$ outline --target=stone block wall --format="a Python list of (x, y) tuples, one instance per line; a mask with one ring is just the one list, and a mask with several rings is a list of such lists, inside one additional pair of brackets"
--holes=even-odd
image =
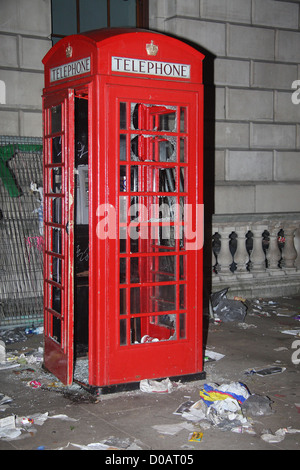
[(51, 0), (2, 0), (0, 4), (0, 126), (0, 135), (40, 137), (42, 133), (42, 101), (41, 97), (44, 80), (42, 59), (52, 44), (50, 39), (51, 29)]
[[(214, 133), (213, 146), (205, 155), (213, 164), (214, 178), (208, 178), (214, 198), (214, 213), (219, 214), (299, 211), (300, 191), (300, 104), (294, 104), (291, 99), (296, 90), (292, 88), (293, 81), (300, 80), (300, 30), (299, 26), (300, 2), (294, 0), (149, 0), (150, 29), (166, 32), (193, 43), (204, 49), (213, 64), (213, 77), (210, 73), (206, 81), (205, 117)], [(41, 99), (43, 83), (43, 69), (41, 60), (51, 46), (51, 0), (12, 0), (0, 2), (0, 135), (25, 136), (42, 136)]]
[[(297, 212), (300, 207), (300, 105), (292, 103), (293, 82), (300, 79), (300, 1), (269, 0), (150, 0), (150, 29), (172, 34), (180, 39), (187, 40), (201, 47), (213, 63), (213, 75), (208, 78), (205, 89), (211, 88), (210, 96), (215, 99), (205, 101), (205, 117), (214, 128), (214, 148), (206, 152), (206, 159), (214, 158), (214, 181), (210, 183), (214, 192), (214, 214)], [(215, 102), (214, 114), (208, 109)]]

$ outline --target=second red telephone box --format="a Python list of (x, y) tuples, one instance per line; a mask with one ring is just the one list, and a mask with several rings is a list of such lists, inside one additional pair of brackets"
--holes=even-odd
[(66, 37), (57, 43), (44, 58), (45, 84), (43, 95), (44, 142), (44, 202), (45, 248), (44, 301), (45, 333), (44, 366), (67, 385), (76, 380), (79, 365), (86, 364), (84, 382), (90, 386), (103, 387), (167, 377), (203, 377), (202, 307), (203, 175), (203, 123), (202, 54), (179, 40), (152, 31), (106, 29)]

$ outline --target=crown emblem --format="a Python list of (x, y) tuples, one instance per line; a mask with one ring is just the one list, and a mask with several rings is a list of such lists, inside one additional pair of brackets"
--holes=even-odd
[(70, 58), (71, 57), (72, 57), (73, 50), (71, 46), (69, 44), (66, 48), (66, 57)]
[(153, 39), (150, 44), (146, 44), (146, 48), (147, 52), (148, 55), (155, 56), (157, 54), (158, 50), (158, 46), (153, 43)]

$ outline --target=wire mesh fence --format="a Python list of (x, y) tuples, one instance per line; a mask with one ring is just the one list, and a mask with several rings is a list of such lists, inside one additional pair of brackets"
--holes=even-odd
[(43, 217), (42, 189), (43, 183), (42, 142), (41, 138), (10, 137), (0, 136), (0, 328), (4, 327), (37, 324), (43, 320)]

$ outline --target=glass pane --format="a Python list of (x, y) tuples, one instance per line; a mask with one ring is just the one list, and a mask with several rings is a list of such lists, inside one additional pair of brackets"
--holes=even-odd
[(120, 129), (122, 129), (122, 130), (127, 128), (127, 103), (123, 102), (120, 102)]
[(80, 0), (80, 32), (107, 27), (107, 1), (91, 0)]
[(176, 286), (174, 285), (163, 285), (155, 288), (155, 291), (156, 297), (154, 301), (156, 304), (156, 310), (158, 311), (162, 311), (175, 310), (176, 308)]
[(120, 246), (120, 253), (126, 253), (126, 245), (127, 231), (127, 227), (121, 227), (119, 228)]
[(179, 275), (180, 280), (186, 280), (186, 255), (180, 255), (179, 259), (180, 273), (180, 277)]
[(180, 171), (180, 191), (183, 192), (185, 191), (185, 168), (181, 168)]
[[(180, 207), (176, 203), (176, 197), (172, 196), (161, 196), (157, 197), (153, 196), (131, 196), (130, 201), (129, 214), (132, 225), (138, 222), (152, 222), (165, 220), (163, 221), (175, 221), (175, 215), (178, 211), (178, 218), (181, 213)], [(124, 199), (128, 199), (125, 197), (120, 197), (120, 200), (124, 198)]]
[(136, 27), (136, 0), (110, 0), (110, 27)]
[(142, 197), (136, 196), (131, 196), (130, 200), (131, 204), (128, 210), (127, 204), (128, 200), (128, 196), (120, 196), (119, 200), (120, 240), (121, 253), (125, 253), (126, 249), (126, 238), (130, 237), (130, 253), (143, 252), (151, 252), (156, 251), (157, 244), (168, 246), (175, 246), (176, 238), (180, 237), (179, 229), (174, 230), (174, 222), (181, 222), (181, 207), (176, 202), (176, 197), (164, 196), (166, 197), (146, 196)]
[(57, 193), (61, 193), (62, 191), (62, 169), (58, 167), (59, 168), (53, 168), (49, 170), (50, 183), (49, 188), (50, 186), (50, 192)]
[(142, 172), (144, 176), (145, 182), (147, 185), (144, 191), (147, 192), (175, 192), (177, 184), (176, 183), (176, 168), (163, 168), (153, 167), (147, 166), (149, 167), (142, 167)]
[(130, 263), (130, 283), (138, 283), (153, 282), (157, 283), (161, 282), (174, 281), (176, 280), (176, 261), (175, 256), (159, 256), (153, 257), (131, 258)]
[(177, 124), (177, 117), (176, 107), (172, 106), (154, 105), (139, 103), (131, 103), (131, 129), (148, 130), (162, 131), (171, 132), (175, 132)]
[(132, 221), (139, 222), (137, 221), (147, 220), (147, 218), (142, 220), (142, 216), (146, 206), (142, 203), (142, 199), (137, 196), (132, 196), (130, 199), (130, 206), (129, 210), (130, 220)]
[(164, 315), (155, 316), (151, 316), (151, 324), (157, 324), (155, 325), (165, 326), (169, 328), (175, 329), (176, 327), (176, 315), (174, 314), (162, 314)]
[[(130, 289), (130, 313), (132, 314), (139, 313), (143, 313), (145, 312), (141, 312), (140, 301), (140, 294), (142, 293), (144, 299), (146, 299), (145, 294), (147, 297), (150, 293), (150, 288), (146, 287), (141, 288), (137, 287), (135, 287)], [(147, 310), (146, 308), (143, 310)]]
[(126, 166), (122, 165), (120, 167), (120, 192), (125, 192), (127, 191), (127, 187), (126, 170)]
[(180, 138), (180, 162), (185, 162), (187, 161), (186, 148), (186, 139), (184, 138)]
[(180, 108), (180, 132), (186, 132), (186, 108)]
[(131, 151), (130, 157), (131, 161), (137, 161), (141, 158), (139, 158), (140, 153), (139, 146), (139, 136), (137, 136), (133, 134), (131, 137), (130, 146), (130, 153)]
[(120, 345), (122, 346), (127, 344), (127, 339), (126, 328), (127, 320), (125, 319), (121, 319), (120, 322)]
[(62, 339), (61, 330), (61, 319), (58, 318), (54, 316), (52, 316), (52, 322), (53, 320), (52, 327), (52, 338), (56, 341), (61, 344), (61, 337)]
[(58, 254), (62, 254), (62, 238), (61, 229), (55, 228), (51, 228), (50, 231), (51, 231), (52, 249), (53, 252)]
[(179, 240), (180, 250), (184, 250), (185, 248), (185, 228), (184, 226), (180, 226), (179, 229)]
[(62, 263), (62, 260), (58, 258), (54, 257), (49, 258), (52, 259), (52, 267), (50, 267), (50, 274), (52, 278), (52, 280), (60, 284), (61, 284)]
[(52, 135), (54, 133), (61, 132), (62, 128), (61, 121), (62, 123), (61, 117), (62, 119), (62, 112), (61, 105), (58, 105), (51, 108), (51, 131)]
[(75, 166), (84, 165), (88, 165), (88, 154), (89, 150), (88, 148), (89, 144), (88, 139), (88, 100), (83, 98), (79, 98), (75, 97), (75, 114), (74, 118), (75, 122)]
[(137, 344), (141, 342), (141, 319), (139, 318), (132, 318), (130, 321), (130, 340), (131, 344)]
[(141, 124), (139, 124), (139, 107), (142, 105), (135, 103), (131, 103), (131, 129), (139, 129), (141, 126)]
[(130, 171), (130, 189), (132, 192), (136, 192), (139, 191), (139, 167), (137, 166), (131, 166)]
[(121, 133), (120, 138), (120, 160), (122, 161), (126, 161), (126, 135), (122, 135)]
[(180, 306), (179, 304), (180, 309), (186, 309), (186, 286), (184, 285), (180, 285)]
[(67, 35), (76, 34), (77, 30), (76, 9), (76, 2), (73, 0), (52, 0), (52, 33), (54, 34)]
[(176, 256), (159, 256), (153, 259), (153, 270), (155, 271), (153, 274), (153, 282), (158, 282), (175, 281), (176, 273)]
[(58, 198), (51, 198), (51, 211), (49, 219), (49, 222), (57, 223), (58, 224), (62, 224), (62, 199), (57, 197)]
[(130, 322), (131, 336), (131, 344), (143, 344), (156, 343), (162, 341), (176, 340), (176, 315), (155, 315), (157, 316), (145, 317), (138, 317), (132, 318)]
[(162, 192), (175, 192), (176, 190), (176, 172), (175, 168), (166, 168), (164, 169), (160, 169), (159, 172), (159, 191)]
[(120, 196), (119, 199), (119, 222), (122, 223), (127, 223), (127, 216), (128, 208), (127, 210), (128, 197), (126, 196)]
[(52, 294), (50, 298), (50, 308), (60, 314), (61, 312), (61, 298), (62, 300), (61, 293), (61, 289), (55, 286), (49, 286), (52, 287)]
[(52, 139), (52, 163), (61, 163), (62, 161), (62, 151), (61, 138), (60, 136)]
[(131, 161), (141, 161), (172, 162), (176, 162), (176, 154), (177, 142), (174, 137), (143, 135), (137, 135), (139, 136), (133, 134), (131, 137)]
[(157, 215), (158, 218), (163, 220), (166, 221), (171, 220), (169, 221), (173, 221), (175, 220), (174, 213), (175, 215), (177, 209), (176, 204), (176, 198), (172, 196), (160, 196), (158, 199), (158, 209), (159, 211)]
[(120, 284), (122, 284), (126, 283), (126, 258), (120, 258)]
[(137, 237), (139, 236), (139, 228), (137, 227), (131, 227), (129, 228), (130, 240), (130, 252), (133, 253), (138, 253), (139, 251), (139, 241)]
[(123, 315), (127, 313), (126, 302), (126, 289), (122, 288), (124, 289), (120, 289), (120, 315)]
[(157, 156), (155, 151), (154, 160), (157, 161), (167, 162), (170, 161), (176, 161), (176, 152), (177, 142), (174, 138), (170, 137), (164, 137), (166, 138), (160, 137), (156, 137), (155, 142), (155, 144), (157, 140), (159, 144), (158, 149), (159, 147), (159, 153)]
[(179, 338), (182, 339), (186, 338), (186, 314), (180, 314), (180, 323), (179, 334)]
[(139, 259), (141, 258), (131, 258), (130, 261), (130, 282), (133, 283), (137, 283), (141, 282), (140, 277), (140, 273), (139, 266), (144, 266), (142, 267), (146, 268), (145, 260)]
[(171, 110), (170, 109), (166, 109), (163, 113), (159, 114), (159, 118), (157, 123), (158, 125), (158, 129), (156, 130), (162, 131), (160, 130), (165, 131), (172, 132), (176, 131), (176, 113), (175, 109)]
[(175, 310), (176, 304), (176, 285), (159, 285), (148, 287), (149, 286), (138, 287), (134, 287), (130, 289), (130, 298), (131, 312), (132, 314), (141, 313), (149, 313), (161, 311), (161, 312)]

